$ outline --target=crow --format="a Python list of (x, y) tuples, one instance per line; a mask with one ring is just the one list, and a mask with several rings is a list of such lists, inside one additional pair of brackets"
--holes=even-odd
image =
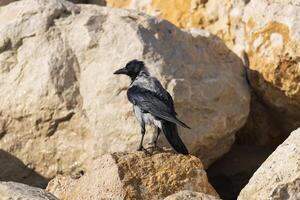
[(144, 125), (154, 125), (156, 128), (156, 137), (154, 141), (154, 147), (157, 148), (157, 141), (161, 131), (162, 130), (173, 149), (179, 153), (187, 155), (188, 151), (178, 134), (177, 124), (183, 127), (191, 129), (191, 128), (181, 121), (176, 117), (177, 113), (175, 112), (173, 99), (169, 93), (164, 89), (159, 81), (154, 77), (150, 75), (143, 61), (133, 60), (128, 62), (125, 67), (118, 70), (113, 73), (116, 74), (123, 74), (129, 76), (131, 79), (131, 83), (127, 91), (127, 95), (128, 99), (133, 105), (133, 110), (138, 121), (141, 127), (141, 133), (142, 135), (138, 151), (145, 150), (143, 146), (143, 141), (146, 130)]

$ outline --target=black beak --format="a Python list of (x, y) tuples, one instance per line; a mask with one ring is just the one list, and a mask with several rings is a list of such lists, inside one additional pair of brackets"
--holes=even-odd
[(127, 72), (128, 72), (126, 68), (122, 68), (118, 70), (113, 73), (114, 74), (127, 74)]

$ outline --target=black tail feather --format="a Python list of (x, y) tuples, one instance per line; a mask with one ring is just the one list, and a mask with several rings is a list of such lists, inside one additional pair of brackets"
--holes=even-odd
[(174, 149), (176, 151), (179, 153), (186, 155), (189, 154), (189, 153), (186, 147), (179, 136), (178, 133), (177, 125), (171, 122), (165, 121), (163, 122), (162, 123), (162, 129), (169, 143)]
[(183, 122), (179, 120), (179, 119), (175, 117), (175, 120), (176, 124), (177, 124), (185, 128), (192, 129), (190, 127)]

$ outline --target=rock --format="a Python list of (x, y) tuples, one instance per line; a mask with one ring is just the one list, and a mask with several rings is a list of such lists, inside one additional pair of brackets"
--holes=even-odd
[(230, 151), (223, 156), (215, 162), (206, 170), (209, 181), (218, 193), (222, 199), (237, 199), (240, 192), (246, 185), (254, 173), (261, 165), (274, 150), (274, 148), (264, 146), (246, 145), (240, 145), (235, 143), (231, 148)]
[(240, 129), (236, 135), (236, 143), (244, 145), (272, 146), (278, 147), (282, 142), (286, 139), (287, 135), (282, 124), (278, 119), (278, 114), (277, 114), (257, 96), (252, 91), (250, 107), (250, 111), (248, 119), (244, 127)]
[(61, 199), (74, 199), (78, 200), (82, 199), (86, 200), (99, 199), (141, 199), (145, 200), (156, 199), (160, 199), (181, 190), (187, 189), (215, 196), (217, 196), (217, 194), (208, 182), (203, 166), (200, 160), (193, 156), (185, 156), (167, 152), (161, 153), (156, 153), (149, 155), (143, 152), (136, 152), (134, 153), (117, 153), (107, 154), (95, 160), (90, 164), (91, 168), (88, 169), (87, 173), (80, 178), (76, 180), (59, 176), (49, 183), (47, 190), (59, 197)]
[(0, 180), (3, 181), (10, 181), (23, 183), (28, 185), (37, 187), (46, 188), (47, 185), (49, 180), (28, 167), (20, 160), (7, 152), (0, 150)]
[(238, 200), (261, 199), (272, 199), (276, 200), (283, 199), (288, 199), (293, 200), (300, 199), (300, 170), (299, 166), (300, 160), (300, 129), (298, 129), (290, 134), (287, 140), (276, 149), (260, 167), (254, 174), (247, 185), (240, 193)]
[(29, 186), (24, 184), (13, 182), (6, 182), (0, 181), (0, 196), (1, 200), (59, 200), (55, 196), (46, 191), (42, 189)]
[[(105, 0), (67, 0), (74, 3), (94, 4), (102, 6), (105, 6), (106, 4)], [(3, 6), (15, 1), (19, 1), (17, 0), (1, 0), (0, 2), (0, 6)]]
[(102, 6), (105, 6), (106, 4), (105, 0), (68, 0), (74, 3), (90, 4), (94, 4)]
[(3, 6), (15, 1), (17, 0), (1, 0), (0, 2), (0, 6)]
[[(150, 0), (106, 0), (108, 6), (122, 8), (127, 8), (145, 12), (150, 15), (157, 16), (170, 21), (180, 28), (192, 29), (197, 28), (205, 29), (220, 37), (231, 47), (240, 39), (239, 35), (243, 33), (243, 27), (241, 21), (243, 14), (244, 7), (248, 2), (248, 0), (221, 0), (223, 1), (215, 0), (180, 0), (172, 1)], [(235, 49), (240, 49), (240, 46), (236, 46)]]
[(260, 101), (264, 103), (274, 119), (272, 124), (280, 124), (282, 130), (281, 134), (288, 133), (300, 126), (300, 76), (299, 59), (300, 53), (299, 49), (300, 34), (299, 36), (300, 28), (299, 22), (300, 18), (298, 14), (300, 11), (299, 1), (255, 0), (251, 0), (245, 9), (243, 20), (245, 24), (245, 30), (246, 52), (249, 58), (250, 81), (255, 93), (258, 97)]
[[(245, 122), (249, 112), (249, 91), (243, 75), (244, 70), (240, 59), (229, 50), (223, 42), (206, 32), (185, 32), (166, 21), (151, 17), (132, 11), (82, 4), (74, 4), (61, 0), (26, 0), (10, 4), (0, 9), (0, 81), (0, 144), (1, 148), (21, 160), (27, 166), (49, 179), (57, 174), (71, 174), (75, 176), (85, 169), (85, 164), (91, 157), (109, 152), (135, 150), (140, 140), (140, 128), (132, 112), (132, 105), (127, 101), (126, 90), (131, 81), (126, 77), (113, 75), (114, 71), (132, 59), (143, 59), (150, 70), (162, 83), (173, 96), (179, 118), (193, 128), (189, 130), (180, 128), (180, 133), (190, 152), (200, 156), (206, 166), (229, 150), (237, 131)], [(145, 144), (151, 140), (151, 129), (148, 129), (145, 140)], [(160, 145), (167, 145), (165, 139), (161, 136)]]
[(171, 195), (164, 199), (165, 200), (221, 200), (220, 198), (213, 196), (202, 193), (194, 192), (195, 191), (184, 190), (186, 191), (181, 191), (177, 193)]

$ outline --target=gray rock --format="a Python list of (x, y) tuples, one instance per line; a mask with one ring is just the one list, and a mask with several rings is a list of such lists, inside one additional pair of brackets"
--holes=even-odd
[(42, 189), (29, 186), (24, 184), (13, 182), (0, 182), (0, 199), (3, 200), (52, 200), (60, 200), (50, 193)]

